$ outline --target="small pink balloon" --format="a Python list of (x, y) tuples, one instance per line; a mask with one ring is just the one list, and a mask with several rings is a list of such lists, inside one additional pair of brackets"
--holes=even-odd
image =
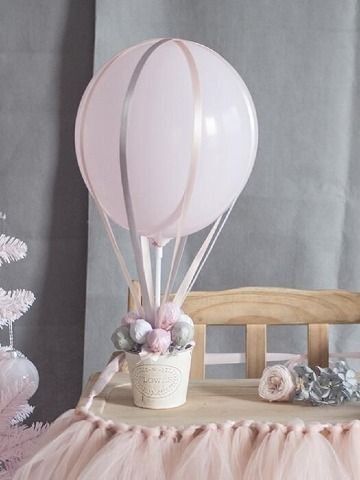
[(129, 311), (121, 320), (121, 325), (125, 325), (128, 326), (133, 323), (138, 319), (142, 317), (138, 314), (138, 312), (133, 311)]
[(178, 320), (182, 312), (179, 306), (172, 302), (167, 302), (160, 307), (158, 311), (158, 327), (169, 331), (172, 327)]
[(171, 335), (169, 331), (164, 330), (160, 328), (156, 328), (158, 329), (154, 329), (148, 333), (146, 340), (147, 345), (150, 350), (155, 353), (159, 353), (163, 354), (167, 352), (171, 342)]

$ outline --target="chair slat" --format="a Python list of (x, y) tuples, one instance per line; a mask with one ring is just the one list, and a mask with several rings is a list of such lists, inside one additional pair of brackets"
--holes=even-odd
[(278, 325), (305, 324), (313, 324), (360, 323), (360, 293), (355, 293), (339, 290), (329, 290), (309, 291), (293, 289), (249, 287), (223, 291), (203, 292), (191, 292), (186, 299), (183, 307), (187, 314), (191, 316), (195, 323), (211, 325), (233, 325), (256, 324)]
[(196, 344), (192, 354), (191, 377), (192, 381), (193, 380), (205, 379), (205, 361), (206, 339), (206, 325), (195, 325), (194, 334), (194, 340)]
[(247, 378), (257, 378), (261, 377), (263, 371), (266, 365), (266, 325), (246, 325), (246, 370)]
[(328, 324), (308, 324), (308, 358), (309, 366), (312, 367), (316, 366), (327, 367), (329, 364), (329, 347)]

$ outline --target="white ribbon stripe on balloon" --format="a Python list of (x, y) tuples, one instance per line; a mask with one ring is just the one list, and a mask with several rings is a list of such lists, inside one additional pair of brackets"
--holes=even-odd
[(146, 318), (150, 321), (154, 321), (154, 313), (151, 302), (146, 278), (150, 278), (151, 272), (145, 273), (145, 267), (149, 265), (144, 263), (142, 252), (140, 245), (139, 234), (136, 225), (136, 221), (130, 192), (128, 172), (127, 151), (127, 136), (129, 112), (135, 89), (140, 75), (147, 61), (154, 51), (170, 39), (162, 39), (154, 44), (146, 50), (135, 67), (134, 71), (131, 77), (125, 96), (121, 118), (119, 153), (120, 168), (124, 199), (125, 206), (131, 241), (132, 243), (142, 296)]
[(183, 197), (181, 204), (181, 210), (177, 224), (177, 229), (173, 253), (168, 280), (163, 298), (162, 304), (167, 301), (170, 289), (173, 285), (176, 275), (183, 253), (186, 240), (181, 244), (181, 237), (183, 229), (183, 224), (185, 216), (188, 210), (190, 201), (194, 186), (201, 143), (202, 121), (201, 95), (199, 74), (193, 57), (190, 51), (182, 41), (176, 39), (175, 42), (180, 48), (184, 54), (188, 64), (191, 78), (193, 93), (193, 133), (191, 153), (191, 162), (187, 185)]

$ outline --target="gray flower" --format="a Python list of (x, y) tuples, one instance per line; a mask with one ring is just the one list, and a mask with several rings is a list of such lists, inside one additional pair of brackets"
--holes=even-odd
[(357, 381), (355, 372), (349, 368), (345, 361), (342, 360), (336, 363), (333, 368), (326, 368), (316, 367), (314, 371), (310, 367), (303, 365), (296, 366), (294, 369), (297, 375), (296, 384), (296, 392), (294, 400), (299, 401), (308, 401), (313, 405), (337, 405), (349, 400), (356, 400), (360, 399), (360, 387)]
[(314, 381), (315, 383), (316, 377), (315, 372), (309, 367), (305, 365), (299, 365), (294, 367), (294, 370), (296, 374), (296, 391), (294, 401), (300, 401), (309, 400), (309, 394), (313, 387)]

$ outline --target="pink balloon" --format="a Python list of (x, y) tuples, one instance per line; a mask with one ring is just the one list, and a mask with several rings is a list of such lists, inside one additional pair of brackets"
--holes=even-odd
[(159, 308), (158, 313), (159, 320), (158, 324), (158, 328), (166, 330), (170, 330), (174, 324), (178, 321), (180, 317), (182, 312), (179, 306), (172, 302), (166, 302)]
[[(173, 40), (162, 45), (151, 54), (142, 70), (131, 101), (128, 120), (127, 151), (129, 183), (137, 227), (140, 233), (159, 242), (176, 235), (177, 223), (172, 214), (179, 209), (188, 180), (193, 132), (194, 95), (187, 61), (183, 52)], [(194, 187), (182, 227), (181, 235), (188, 235), (207, 226), (226, 210), (242, 191), (252, 170), (256, 154), (258, 137), (256, 113), (250, 94), (244, 82), (234, 68), (217, 53), (202, 45), (193, 42), (182, 40), (193, 56), (200, 80), (202, 115), (201, 143)], [(121, 179), (119, 159), (119, 137), (121, 117), (126, 93), (131, 76), (142, 55), (156, 40), (151, 40), (123, 51), (108, 62), (92, 79), (85, 92), (78, 110), (75, 137), (77, 156), (82, 174), (89, 189), (98, 199), (104, 209), (115, 222), (128, 229)]]
[(155, 353), (159, 353), (163, 354), (167, 352), (171, 342), (171, 332), (159, 328), (158, 329), (154, 329), (149, 332), (147, 336), (146, 341), (149, 350)]

